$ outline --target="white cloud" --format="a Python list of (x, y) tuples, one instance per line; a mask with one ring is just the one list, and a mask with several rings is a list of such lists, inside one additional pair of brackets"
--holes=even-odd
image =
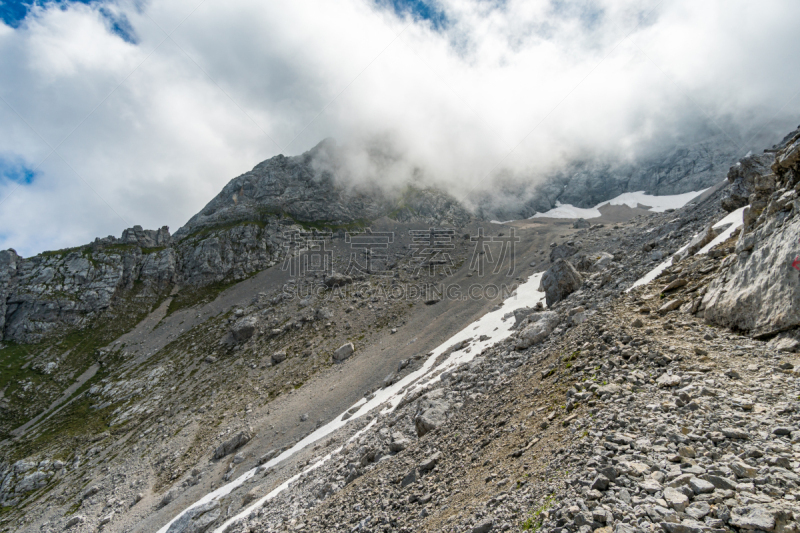
[[(633, 154), (704, 121), (731, 131), (736, 141), (741, 128), (755, 134), (800, 88), (798, 63), (800, 4), (788, 0), (755, 6), (748, 2), (636, 2), (625, 0), (538, 2), (524, 1), (440, 0), (450, 23), (440, 32), (424, 22), (399, 17), (368, 0), (265, 2), (251, 0), (118, 2), (105, 7), (128, 18), (139, 41), (131, 45), (112, 33), (96, 6), (38, 7), (17, 30), (0, 25), (0, 94), (16, 112), (0, 101), (0, 156), (22, 157), (31, 168), (39, 165), (37, 179), (28, 186), (0, 180), (0, 205), (0, 248), (13, 247), (23, 254), (84, 243), (96, 236), (120, 233), (127, 224), (180, 227), (232, 178), (277, 153), (297, 154), (330, 136), (352, 148), (348, 156), (353, 172), (365, 177), (402, 182), (415, 168), (456, 194), (485, 186), (493, 169), (508, 168), (529, 180), (573, 157), (594, 153)], [(780, 133), (797, 124), (797, 99), (766, 130)], [(364, 154), (376, 145), (393, 151), (399, 163), (380, 168)]]

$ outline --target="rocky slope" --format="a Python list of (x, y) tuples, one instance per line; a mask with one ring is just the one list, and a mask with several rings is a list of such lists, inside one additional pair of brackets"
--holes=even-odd
[[(626, 532), (800, 531), (800, 376), (794, 343), (768, 343), (729, 332), (712, 322), (748, 316), (752, 323), (771, 324), (772, 332), (797, 326), (784, 302), (747, 308), (714, 306), (721, 292), (733, 302), (778, 282), (776, 270), (789, 281), (780, 286), (796, 299), (797, 272), (782, 244), (798, 213), (791, 201), (797, 181), (798, 139), (793, 135), (779, 148), (769, 174), (758, 176), (749, 199), (757, 213), (745, 214), (744, 229), (706, 252), (690, 245), (650, 284), (610, 296), (605, 286), (630, 286), (630, 277), (612, 265), (587, 237), (592, 230), (582, 230), (581, 240), (552, 246), (553, 265), (547, 272), (555, 282), (542, 284), (551, 310), (514, 313), (519, 333), (432, 381), (410, 390), (395, 409), (378, 408), (365, 416), (364, 429), (339, 445), (341, 437), (318, 447), (313, 463), (328, 452), (332, 458), (305, 472), (261, 507), (227, 526), (226, 531), (471, 531), (542, 530), (558, 532)], [(656, 242), (669, 245), (677, 228), (718, 221), (730, 192), (723, 191), (672, 217), (673, 229)], [(277, 485), (267, 469), (242, 488), (243, 505)], [(740, 246), (761, 226), (761, 248), (773, 253), (754, 257)], [(638, 242), (628, 238), (620, 246), (628, 267), (636, 265)], [(737, 263), (755, 261), (747, 287), (737, 286)], [(694, 227), (695, 242), (710, 243), (715, 230)], [(201, 509), (193, 520), (199, 523), (209, 510)], [(750, 327), (750, 332), (763, 337), (764, 331)]]
[[(0, 291), (4, 291), (6, 346), (0, 350), (3, 440), (0, 467), (0, 528), (6, 531), (439, 531), (547, 530), (562, 533), (749, 531), (796, 533), (800, 508), (800, 413), (795, 332), (800, 322), (790, 305), (798, 299), (798, 268), (790, 246), (800, 238), (797, 223), (800, 142), (795, 131), (769, 152), (746, 158), (729, 170), (727, 183), (674, 212), (642, 214), (623, 222), (522, 221), (509, 225), (478, 223), (440, 192), (411, 190), (391, 200), (339, 187), (308, 158), (276, 158), (237, 178), (177, 235), (135, 228), (85, 247), (24, 259), (11, 252), (0, 253)], [(287, 230), (308, 231), (321, 227), (332, 230), (326, 241), (335, 274), (295, 276), (285, 268)], [(370, 269), (352, 271), (351, 230), (365, 214), (373, 230), (393, 235)], [(483, 236), (498, 244), (518, 237), (513, 256), (517, 271), (479, 271), (480, 255), (499, 259), (501, 250), (477, 254)], [(446, 257), (422, 253), (419, 238), (433, 222), (448, 227)], [(530, 301), (500, 305), (509, 293), (466, 297), (473, 285), (516, 289)], [(658, 266), (651, 283), (635, 283)]]

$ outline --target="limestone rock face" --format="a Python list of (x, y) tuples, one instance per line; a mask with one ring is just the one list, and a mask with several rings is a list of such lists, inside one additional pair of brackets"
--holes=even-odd
[[(11, 282), (6, 290), (3, 338), (24, 342), (37, 342), (63, 325), (81, 327), (111, 305), (112, 300), (119, 291), (132, 287), (135, 279), (152, 283), (169, 276), (168, 272), (146, 271), (143, 279), (141, 271), (145, 256), (139, 248), (123, 249), (85, 249), (44, 254), (28, 259), (17, 259)], [(7, 267), (0, 267), (8, 275), (13, 270)], [(156, 280), (146, 277), (156, 273)], [(162, 258), (168, 264), (169, 258)]]
[(543, 274), (539, 290), (545, 292), (547, 305), (550, 306), (566, 297), (573, 292), (579, 289), (583, 282), (583, 278), (571, 263), (563, 259), (559, 259)]
[(773, 335), (800, 325), (800, 308), (796, 305), (800, 298), (800, 262), (795, 263), (799, 251), (800, 220), (797, 216), (798, 207), (796, 187), (800, 181), (800, 165), (783, 166), (779, 161), (793, 161), (788, 154), (795, 149), (800, 131), (786, 139), (775, 154), (768, 154), (777, 161), (769, 167), (762, 157), (756, 168), (765, 173), (748, 175), (748, 183), (752, 183), (753, 192), (749, 196), (750, 207), (745, 209), (744, 224), (734, 253), (723, 262), (721, 272), (709, 285), (701, 306), (704, 318), (711, 322), (744, 331), (754, 336)]
[(742, 239), (752, 243), (750, 251), (743, 250), (732, 260), (727, 271), (711, 282), (703, 301), (705, 308), (705, 320), (746, 331), (754, 335), (767, 335), (785, 330), (800, 324), (800, 308), (796, 305), (800, 296), (800, 273), (791, 266), (798, 253), (798, 236), (800, 232), (800, 219), (796, 218), (780, 226), (774, 220), (753, 231), (752, 239)]

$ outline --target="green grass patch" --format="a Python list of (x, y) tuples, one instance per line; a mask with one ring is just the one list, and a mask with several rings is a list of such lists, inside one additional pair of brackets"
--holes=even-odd
[(550, 494), (541, 505), (533, 510), (525, 521), (523, 521), (520, 527), (524, 531), (531, 531), (532, 533), (537, 531), (541, 528), (543, 520), (542, 514), (550, 507), (551, 507), (555, 499), (555, 494)]
[(75, 252), (82, 250), (86, 246), (81, 246), (75, 247), (51, 251), (45, 251), (40, 253), (39, 255), (45, 257), (57, 257), (62, 258), (66, 256), (70, 253)]
[(141, 248), (142, 253), (143, 255), (147, 255), (152, 253), (156, 253), (162, 251), (166, 249), (166, 247), (162, 246), (161, 247), (157, 247), (147, 248), (145, 247)]

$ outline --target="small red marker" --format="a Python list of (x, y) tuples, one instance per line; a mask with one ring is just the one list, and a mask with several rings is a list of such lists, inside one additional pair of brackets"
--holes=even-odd
[(796, 256), (791, 266), (799, 271), (800, 271), (800, 256)]

